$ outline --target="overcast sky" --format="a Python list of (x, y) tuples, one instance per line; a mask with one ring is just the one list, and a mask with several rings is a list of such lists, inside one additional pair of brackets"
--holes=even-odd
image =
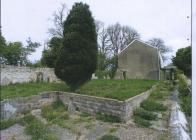
[[(172, 54), (173, 56), (178, 48), (186, 47), (190, 45), (191, 27), (191, 19), (186, 17), (191, 15), (191, 0), (80, 0), (90, 5), (90, 9), (95, 19), (102, 21), (107, 25), (114, 24), (118, 22), (122, 25), (127, 25), (132, 27), (136, 29), (140, 34), (142, 40), (146, 41), (154, 37), (162, 38), (165, 42), (165, 44), (169, 46), (174, 50)], [(31, 37), (33, 41), (38, 41), (43, 45), (29, 58), (33, 61), (40, 60), (44, 42), (50, 37), (47, 32), (48, 28), (52, 26), (52, 22), (48, 19), (52, 18), (53, 13), (59, 8), (61, 3), (65, 3), (70, 10), (73, 4), (79, 0), (2, 0), (2, 13), (1, 17), (2, 21), (2, 33), (6, 40), (11, 42), (16, 41), (21, 41), (25, 44), (27, 38)], [(193, 18), (196, 18), (196, 11), (193, 11)], [(196, 40), (193, 40), (194, 43)]]

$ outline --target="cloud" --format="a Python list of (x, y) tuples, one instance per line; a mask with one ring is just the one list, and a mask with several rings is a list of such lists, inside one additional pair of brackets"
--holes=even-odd
[[(146, 41), (153, 37), (158, 37), (163, 39), (167, 45), (171, 46), (175, 50), (182, 47), (189, 45), (187, 38), (190, 38), (190, 19), (187, 19), (187, 16), (190, 16), (190, 1), (180, 0), (166, 0), (162, 1), (154, 0), (136, 0), (97, 0), (83, 0), (81, 1), (85, 2), (90, 5), (90, 8), (95, 19), (101, 20), (107, 25), (114, 24), (118, 22), (123, 25), (128, 25), (136, 29), (140, 33), (143, 40)], [(15, 1), (11, 0), (2, 0), (2, 32), (7, 41), (21, 41), (24, 43), (29, 36), (34, 40), (42, 43), (43, 45), (45, 40), (49, 38), (48, 32), (48, 28), (52, 26), (52, 23), (48, 19), (52, 17), (54, 11), (55, 11), (59, 8), (61, 3), (65, 3), (70, 10), (74, 2), (79, 2), (80, 0), (70, 0), (66, 1), (62, 0), (19, 0)], [(40, 59), (43, 47), (42, 45), (30, 58), (32, 61)], [(193, 16), (195, 17), (195, 11)]]

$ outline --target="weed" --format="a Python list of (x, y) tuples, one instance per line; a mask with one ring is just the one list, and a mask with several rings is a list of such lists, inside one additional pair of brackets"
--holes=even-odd
[(66, 108), (65, 106), (61, 100), (59, 99), (56, 100), (56, 101), (51, 104), (52, 108), (56, 110), (56, 109), (60, 111), (63, 111), (67, 110), (67, 106)]
[(166, 111), (167, 109), (167, 107), (162, 104), (155, 101), (151, 99), (148, 99), (144, 101), (139, 105), (146, 110), (151, 111)]
[(25, 129), (26, 133), (32, 136), (32, 140), (57, 140), (57, 136), (52, 133), (40, 120), (36, 119), (33, 115), (29, 114), (27, 115), (22, 119), (21, 120), (20, 122), (25, 126)]
[(139, 125), (140, 126), (149, 127), (151, 124), (149, 121), (142, 118), (138, 116), (134, 116), (133, 118), (135, 123)]
[(185, 113), (186, 115), (190, 117), (192, 114), (192, 100), (191, 96), (183, 96), (185, 97), (180, 97), (180, 102), (181, 100), (180, 104), (182, 108), (182, 109)]
[(86, 124), (85, 127), (87, 129), (93, 128), (91, 127), (93, 126), (92, 122), (90, 122)]
[(106, 135), (102, 136), (99, 140), (120, 140), (117, 136), (111, 135)]
[(137, 116), (141, 117), (142, 118), (148, 120), (156, 120), (157, 119), (157, 115), (149, 111), (147, 111), (141, 108), (138, 108), (134, 110), (134, 115)]
[(119, 117), (111, 115), (103, 114), (105, 113), (98, 112), (96, 115), (96, 119), (100, 120), (104, 122), (118, 123), (121, 122)]
[(82, 117), (90, 117), (91, 115), (89, 113), (83, 112), (79, 115)]
[(1, 120), (0, 130), (6, 129), (7, 128), (17, 123), (18, 121), (18, 119), (10, 119), (6, 120)]
[(118, 128), (117, 127), (113, 127), (108, 131), (111, 133), (112, 133), (116, 132)]
[(42, 109), (42, 113), (41, 113), (43, 117), (47, 119), (49, 121), (51, 121), (58, 118), (58, 119), (62, 119), (66, 120), (69, 119), (69, 116), (67, 112), (65, 112), (66, 109), (63, 103), (59, 100), (56, 101), (51, 104), (52, 105), (44, 106)]
[(26, 109), (22, 111), (21, 110), (21, 114), (26, 115), (30, 113), (32, 111), (30, 109)]

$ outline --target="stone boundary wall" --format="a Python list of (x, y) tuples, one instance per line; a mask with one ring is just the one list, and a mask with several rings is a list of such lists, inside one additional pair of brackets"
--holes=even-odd
[(127, 122), (131, 117), (135, 108), (138, 107), (141, 102), (147, 98), (155, 87), (154, 85), (151, 89), (144, 92), (127, 100), (123, 101), (118, 101), (120, 100), (106, 98), (91, 96), (78, 94), (74, 93), (60, 92), (55, 91), (49, 92), (39, 93), (41, 94), (29, 97), (22, 97), (14, 99), (10, 99), (2, 101), (1, 104), (1, 113), (4, 119), (5, 118), (10, 118), (21, 112), (26, 109), (30, 109), (39, 108), (43, 105), (45, 104), (49, 104), (53, 102), (57, 99), (57, 96), (64, 104), (64, 105), (71, 109), (73, 112), (77, 108), (82, 111), (94, 115), (98, 112), (103, 112), (106, 114), (115, 116), (120, 117), (120, 118), (123, 122)]
[(29, 110), (41, 108), (43, 105), (50, 104), (56, 100), (57, 98), (57, 94), (47, 92), (27, 97), (19, 97), (12, 99), (3, 99), (5, 100), (1, 101), (0, 107), (1, 105), (1, 119), (7, 119), (16, 117), (17, 115), (26, 110)]
[(152, 86), (152, 88), (144, 92), (143, 92), (140, 94), (126, 100), (125, 101), (126, 110), (124, 111), (125, 115), (122, 116), (124, 116), (123, 120), (128, 121), (131, 117), (133, 114), (133, 110), (138, 107), (139, 107), (141, 102), (148, 98), (152, 91), (154, 91), (156, 89), (156, 85)]
[(153, 86), (152, 88), (140, 94), (128, 99), (124, 101), (120, 101), (115, 99), (111, 99), (107, 98), (99, 97), (84, 95), (73, 93), (69, 93), (59, 92), (59, 96), (62, 102), (67, 106), (74, 106), (78, 108), (82, 111), (85, 112), (92, 114), (94, 114), (98, 112), (103, 112), (106, 114), (115, 116), (120, 117), (120, 119), (125, 122), (126, 122), (130, 119), (133, 114), (133, 110), (140, 105), (140, 104), (143, 100), (147, 99), (150, 94), (156, 87), (157, 86)]
[(13, 83), (17, 83), (34, 82), (38, 82), (36, 81), (43, 82), (52, 82), (59, 81), (54, 73), (54, 69), (52, 68), (37, 68), (23, 67), (17, 66), (5, 65), (1, 65), (1, 79), (0, 84), (3, 85), (7, 85)]

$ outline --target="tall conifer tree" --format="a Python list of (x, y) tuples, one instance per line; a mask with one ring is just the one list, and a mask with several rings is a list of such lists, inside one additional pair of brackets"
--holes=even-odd
[(57, 77), (66, 82), (68, 86), (70, 86), (71, 90), (73, 91), (75, 90), (86, 82), (91, 79), (92, 73), (94, 73), (95, 69), (96, 69), (97, 57), (97, 38), (94, 20), (87, 4), (84, 4), (80, 2), (81, 3), (75, 3), (70, 12), (64, 24), (64, 31), (63, 46), (60, 51), (56, 63), (55, 69), (55, 73)]

